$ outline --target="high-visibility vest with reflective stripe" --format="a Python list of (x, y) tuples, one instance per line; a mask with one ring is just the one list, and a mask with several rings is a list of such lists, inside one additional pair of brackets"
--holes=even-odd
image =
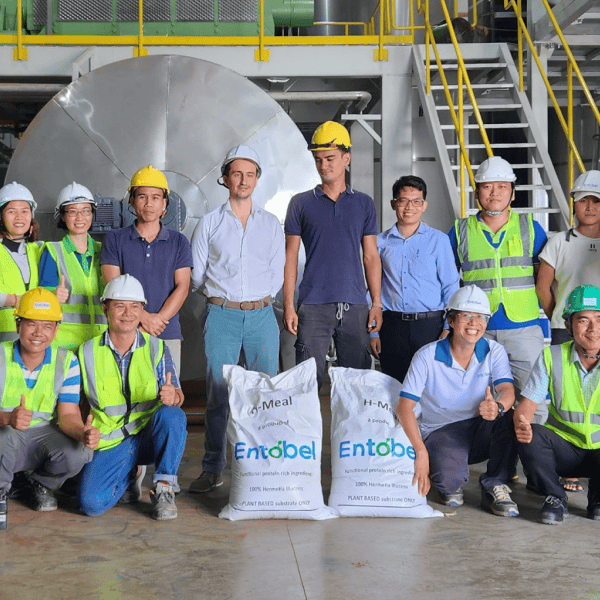
[[(29, 284), (25, 284), (20, 270), (17, 264), (6, 247), (0, 243), (0, 291), (7, 294), (23, 295), (28, 290), (39, 286), (39, 262), (41, 254), (41, 246), (37, 243), (27, 243), (26, 248), (27, 258), (30, 271), (30, 279)], [(7, 341), (13, 341), (17, 339), (16, 326), (14, 318), (14, 308), (0, 308), (0, 342)]]
[(533, 259), (534, 239), (534, 230), (532, 216), (511, 212), (502, 242), (497, 249), (490, 245), (485, 236), (481, 222), (474, 215), (455, 221), (455, 228), (458, 245), (458, 253), (465, 283), (476, 285), (487, 293), (492, 313), (496, 312), (502, 302), (509, 319), (517, 323), (529, 321), (539, 317), (539, 306), (535, 286)]
[(62, 242), (47, 242), (45, 246), (57, 265), (58, 281), (63, 274), (65, 278), (65, 284), (69, 291), (69, 296), (67, 300), (62, 306), (63, 318), (53, 345), (74, 349), (84, 342), (103, 333), (107, 326), (106, 318), (103, 313), (100, 298), (102, 291), (100, 260), (101, 242), (94, 242), (94, 253), (88, 278), (85, 274), (75, 254), (66, 251)]
[(13, 342), (5, 342), (0, 345), (0, 385), (2, 389), (0, 400), (0, 411), (5, 412), (11, 412), (21, 403), (21, 395), (25, 395), (25, 406), (27, 410), (32, 411), (33, 415), (29, 427), (34, 427), (51, 421), (55, 413), (58, 395), (69, 370), (70, 365), (73, 359), (73, 353), (63, 348), (53, 349), (51, 362), (42, 366), (36, 382), (33, 388), (28, 389), (21, 366), (13, 360)]
[(97, 450), (105, 450), (116, 446), (122, 442), (124, 438), (137, 433), (143, 429), (160, 405), (158, 398), (158, 365), (164, 353), (164, 342), (143, 332), (145, 345), (134, 350), (129, 367), (128, 378), (130, 393), (129, 402), (123, 393), (123, 383), (120, 371), (110, 346), (100, 344), (103, 336), (99, 336), (82, 344), (78, 351), (81, 368), (84, 391), (88, 399), (93, 417), (93, 426), (100, 430), (101, 439)]
[(573, 341), (562, 344), (544, 348), (544, 362), (550, 378), (550, 388), (551, 402), (548, 407), (548, 418), (545, 426), (554, 431), (564, 439), (581, 448), (588, 449), (595, 449), (600, 448), (600, 387), (595, 389), (587, 406), (583, 394), (580, 377), (577, 366), (570, 363)]

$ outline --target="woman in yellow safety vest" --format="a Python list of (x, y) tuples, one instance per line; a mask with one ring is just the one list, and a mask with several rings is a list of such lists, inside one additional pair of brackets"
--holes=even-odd
[(31, 192), (24, 186), (13, 181), (0, 189), (0, 341), (12, 341), (18, 338), (14, 316), (14, 310), (23, 294), (28, 290), (38, 286), (39, 274), (40, 245), (36, 243), (39, 235), (39, 227), (33, 216), (37, 207)]
[(100, 299), (103, 287), (101, 272), (99, 263), (101, 243), (94, 241), (88, 233), (93, 220), (97, 204), (91, 192), (84, 186), (74, 182), (64, 188), (59, 194), (55, 212), (58, 227), (69, 231), (60, 242), (46, 242), (40, 262), (40, 285), (56, 291), (56, 295), (62, 305), (63, 320), (53, 345), (73, 349), (77, 348), (80, 344), (102, 333), (106, 328), (106, 319), (102, 311)]

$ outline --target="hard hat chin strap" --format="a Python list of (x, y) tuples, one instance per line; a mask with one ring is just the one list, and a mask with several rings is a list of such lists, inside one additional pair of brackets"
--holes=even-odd
[(489, 216), (500, 216), (504, 211), (505, 210), (499, 211), (491, 211), (485, 210), (484, 212)]

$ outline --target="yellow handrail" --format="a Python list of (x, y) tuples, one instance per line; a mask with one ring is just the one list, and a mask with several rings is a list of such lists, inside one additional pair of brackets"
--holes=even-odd
[(138, 43), (137, 48), (134, 52), (134, 56), (144, 56), (148, 54), (148, 50), (144, 48), (143, 41), (144, 37), (143, 32), (143, 26), (144, 22), (143, 17), (143, 0), (138, 0), (138, 22), (139, 28)]
[[(567, 66), (567, 84), (568, 92), (567, 117), (568, 135), (569, 139), (573, 139), (573, 70), (570, 61)], [(568, 152), (568, 189), (571, 190), (574, 184), (574, 162), (573, 151), (569, 145)], [(572, 228), (574, 224), (573, 203), (573, 197), (569, 193), (569, 224)]]
[(344, 35), (349, 36), (349, 26), (361, 26), (363, 29), (363, 35), (367, 35), (368, 24), (364, 22), (344, 21), (324, 21), (320, 22), (314, 22), (313, 25), (316, 26), (344, 26)]
[(259, 48), (255, 50), (255, 61), (268, 61), (269, 59), (270, 51), (265, 48), (264, 21), (264, 0), (259, 0), (259, 9), (260, 13), (259, 20)]
[(17, 42), (17, 47), (13, 51), (13, 60), (28, 60), (28, 50), (24, 47), (23, 43), (22, 22), (22, 0), (17, 0), (17, 36), (16, 34)]

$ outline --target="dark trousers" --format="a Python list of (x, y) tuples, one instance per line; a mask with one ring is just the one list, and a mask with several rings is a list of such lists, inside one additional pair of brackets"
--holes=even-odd
[(528, 486), (544, 496), (550, 495), (566, 499), (567, 494), (559, 480), (559, 476), (566, 477), (589, 477), (589, 483), (588, 496), (593, 504), (600, 503), (600, 449), (592, 450), (580, 448), (567, 441), (552, 430), (542, 425), (532, 424), (533, 434), (532, 441), (528, 444), (518, 444), (518, 452), (528, 479)]
[(509, 483), (517, 453), (512, 416), (512, 410), (491, 422), (478, 417), (449, 424), (431, 433), (424, 441), (429, 454), (430, 474), (433, 484), (440, 493), (447, 494), (454, 493), (468, 482), (469, 475), (469, 465), (478, 463), (488, 460), (487, 469), (480, 477), (480, 485), (487, 490), (497, 485)]
[(423, 346), (438, 339), (443, 329), (444, 316), (441, 310), (439, 315), (412, 321), (402, 320), (402, 313), (391, 311), (383, 311), (383, 323), (379, 333), (381, 345), (380, 362), (382, 372), (396, 379), (402, 383), (415, 353)]

